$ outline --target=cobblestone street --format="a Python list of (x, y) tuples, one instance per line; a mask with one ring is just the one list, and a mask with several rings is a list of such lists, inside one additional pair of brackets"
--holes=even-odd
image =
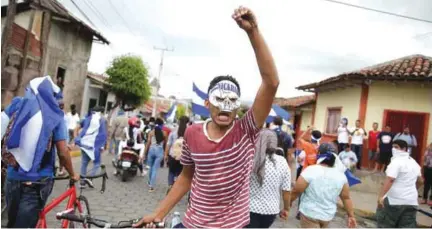
[[(108, 179), (105, 193), (101, 194), (99, 191), (101, 187), (101, 179), (94, 180), (95, 189), (84, 189), (83, 194), (89, 201), (91, 214), (105, 220), (115, 222), (121, 220), (127, 220), (141, 217), (143, 215), (151, 212), (164, 197), (167, 190), (167, 168), (161, 168), (157, 178), (157, 186), (155, 192), (149, 194), (147, 183), (147, 176), (143, 177), (135, 177), (126, 182), (122, 182), (119, 178), (112, 175), (114, 170), (111, 163), (112, 155), (104, 154), (103, 162), (106, 166), (109, 179)], [(271, 226), (275, 228), (288, 227), (300, 227), (299, 221), (294, 218), (297, 208), (293, 206), (289, 220), (285, 222), (279, 219)], [(47, 219), (48, 227), (60, 227), (60, 221), (55, 219), (55, 213), (65, 209), (66, 204), (65, 200), (62, 204), (55, 208), (48, 214)], [(50, 199), (57, 197), (67, 189), (67, 181), (57, 181), (54, 186)], [(336, 216), (330, 226), (338, 228), (346, 227), (346, 220), (340, 216)], [(173, 211), (178, 211), (183, 214), (186, 210), (187, 202), (186, 197), (179, 202)], [(74, 169), (79, 171), (80, 165), (80, 157), (73, 158)], [(2, 219), (2, 225), (6, 225), (6, 219)]]

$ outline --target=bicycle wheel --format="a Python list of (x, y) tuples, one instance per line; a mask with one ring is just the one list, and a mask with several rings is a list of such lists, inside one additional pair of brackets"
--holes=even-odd
[[(74, 214), (81, 214), (90, 216), (91, 215), (89, 205), (89, 203), (86, 197), (84, 196), (80, 196), (76, 199), (78, 200), (81, 206), (81, 212), (79, 212), (78, 205), (79, 204), (75, 203), (74, 208)], [(69, 228), (90, 228), (90, 224), (82, 224), (74, 222), (69, 221)]]

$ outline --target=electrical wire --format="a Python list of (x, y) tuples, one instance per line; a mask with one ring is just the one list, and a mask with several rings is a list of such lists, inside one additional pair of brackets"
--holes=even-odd
[(322, 0), (329, 2), (339, 4), (356, 8), (366, 10), (375, 12), (389, 15), (402, 18), (418, 21), (432, 24), (432, 21), (424, 19), (414, 17), (398, 14), (380, 10), (375, 9), (361, 6), (356, 5), (348, 3), (332, 0)]
[(85, 12), (84, 14), (84, 10), (83, 12), (80, 7), (76, 4), (74, 0), (70, 0), (73, 4), (78, 10), (86, 19), (90, 24), (91, 22), (91, 24), (94, 28), (98, 28), (97, 27), (92, 21), (86, 14)]
[(107, 27), (111, 27), (110, 26), (107, 21), (103, 16), (92, 3), (91, 1), (84, 0), (81, 2), (85, 2), (84, 3), (92, 12), (99, 20), (100, 21)]
[(131, 33), (135, 36), (137, 36), (130, 27), (129, 27), (127, 22), (117, 10), (115, 6), (114, 5), (111, 0), (108, 0), (108, 1), (117, 15), (120, 17), (123, 22), (125, 26), (129, 31)]

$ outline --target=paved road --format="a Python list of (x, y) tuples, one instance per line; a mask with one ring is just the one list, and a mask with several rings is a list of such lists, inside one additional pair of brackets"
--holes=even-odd
[[(132, 181), (122, 182), (116, 177), (112, 176), (113, 168), (110, 161), (112, 156), (108, 154), (104, 154), (103, 162), (106, 165), (109, 176), (105, 193), (101, 194), (99, 191), (101, 186), (101, 181), (95, 180), (95, 190), (84, 190), (83, 194), (89, 201), (91, 214), (105, 220), (112, 221), (125, 220), (138, 218), (144, 214), (150, 213), (164, 197), (167, 190), (167, 168), (161, 168), (157, 178), (156, 192), (148, 193), (147, 181), (148, 177), (134, 177)], [(285, 222), (279, 219), (272, 225), (276, 228), (299, 227), (299, 221), (294, 218), (296, 210), (292, 209), (289, 220)], [(48, 227), (60, 227), (60, 223), (55, 218), (55, 213), (65, 209), (66, 202), (53, 209), (47, 217)], [(50, 199), (57, 197), (67, 189), (67, 181), (57, 181), (54, 186)], [(330, 226), (338, 228), (346, 227), (346, 220), (340, 216), (336, 216)], [(186, 198), (183, 198), (174, 209), (174, 211), (185, 212), (187, 204)], [(79, 171), (80, 165), (80, 156), (73, 159), (74, 168)], [(5, 225), (5, 219), (2, 219), (2, 225)]]

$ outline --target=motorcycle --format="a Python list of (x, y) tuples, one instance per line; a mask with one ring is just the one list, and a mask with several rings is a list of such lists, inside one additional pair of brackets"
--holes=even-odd
[(117, 172), (116, 174), (120, 176), (123, 182), (127, 181), (130, 177), (132, 177), (136, 176), (139, 168), (139, 158), (138, 154), (135, 150), (131, 149), (124, 149), (122, 152), (116, 165), (115, 165)]

